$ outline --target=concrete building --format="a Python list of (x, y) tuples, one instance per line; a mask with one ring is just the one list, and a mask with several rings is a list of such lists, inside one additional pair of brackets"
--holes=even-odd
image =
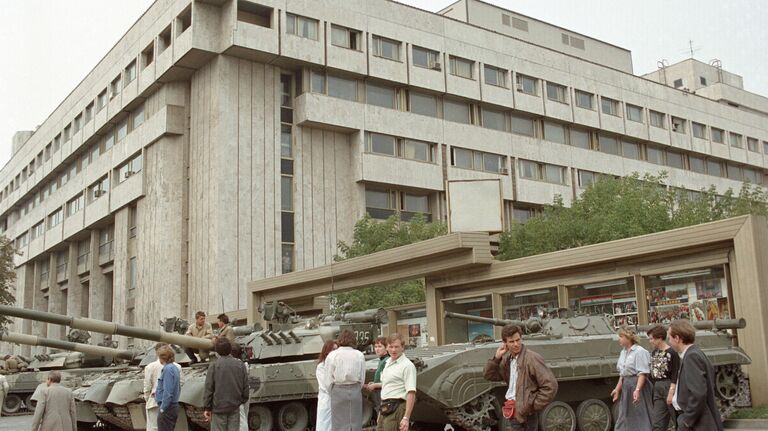
[[(695, 192), (713, 184), (721, 192), (748, 182), (763, 184), (768, 153), (767, 99), (741, 90), (739, 77), (692, 61), (646, 77), (633, 76), (630, 51), (475, 0), (460, 0), (437, 14), (384, 0), (157, 0), (33, 134), (17, 135), (13, 157), (0, 172), (0, 230), (18, 246), (16, 296), (19, 306), (151, 327), (162, 317), (226, 311), (246, 316), (248, 282), (331, 263), (339, 240), (350, 240), (354, 223), (367, 212), (380, 219), (400, 211), (404, 220), (419, 212), (434, 220), (446, 219), (446, 183), (453, 180), (488, 179), (498, 180), (504, 225), (524, 220), (559, 194), (567, 203), (599, 175), (668, 171), (670, 186)], [(62, 328), (18, 321), (14, 330), (52, 336), (63, 336)], [(687, 91), (663, 83), (683, 79)]]

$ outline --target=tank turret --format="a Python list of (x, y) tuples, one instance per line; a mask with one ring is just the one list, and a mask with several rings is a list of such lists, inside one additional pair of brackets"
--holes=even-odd
[[(107, 347), (90, 345), (77, 342), (49, 339), (31, 335), (4, 331), (0, 331), (0, 341), (23, 345), (47, 347), (71, 352), (80, 353), (80, 355), (61, 354), (43, 355), (35, 355), (35, 359), (29, 363), (28, 368), (39, 370), (45, 370), (59, 368), (75, 368), (83, 366), (108, 366), (110, 361), (106, 361), (106, 358), (116, 358), (130, 361), (135, 360), (141, 352), (130, 350), (121, 350)], [(80, 336), (82, 332), (76, 334)]]

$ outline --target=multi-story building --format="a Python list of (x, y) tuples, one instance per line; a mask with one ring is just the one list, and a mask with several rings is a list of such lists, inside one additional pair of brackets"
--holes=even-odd
[[(768, 146), (768, 99), (742, 90), (740, 77), (693, 60), (641, 77), (633, 75), (631, 53), (625, 49), (475, 0), (460, 0), (436, 14), (387, 0), (157, 0), (35, 132), (18, 134), (13, 156), (0, 173), (0, 230), (18, 246), (16, 296), (19, 306), (153, 327), (161, 317), (190, 315), (200, 308), (212, 314), (247, 308), (247, 282), (331, 263), (339, 240), (350, 240), (355, 221), (367, 212), (380, 219), (399, 211), (404, 220), (419, 212), (436, 221), (447, 217), (445, 190), (447, 180), (499, 179), (506, 223), (521, 221), (560, 194), (567, 203), (598, 176), (667, 171), (669, 185), (694, 192), (713, 184), (721, 191), (764, 181)], [(62, 328), (17, 320), (15, 330), (61, 337)]]

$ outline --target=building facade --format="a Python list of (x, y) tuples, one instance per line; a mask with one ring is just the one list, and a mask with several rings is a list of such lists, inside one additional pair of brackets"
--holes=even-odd
[[(460, 0), (436, 14), (386, 0), (157, 0), (35, 132), (18, 134), (12, 158), (0, 172), (0, 230), (18, 246), (16, 296), (20, 306), (153, 328), (162, 317), (245, 310), (249, 304), (249, 282), (331, 263), (339, 240), (350, 240), (355, 222), (367, 212), (377, 219), (399, 212), (404, 220), (420, 212), (432, 220), (445, 220), (447, 181), (490, 178), (499, 181), (505, 224), (522, 221), (560, 194), (566, 205), (598, 176), (667, 171), (669, 186), (695, 193), (714, 184), (719, 192), (765, 182), (768, 151), (768, 99), (742, 90), (740, 77), (693, 60), (641, 77), (633, 75), (630, 51), (475, 0)], [(15, 331), (61, 337), (64, 329), (45, 324), (17, 321)]]

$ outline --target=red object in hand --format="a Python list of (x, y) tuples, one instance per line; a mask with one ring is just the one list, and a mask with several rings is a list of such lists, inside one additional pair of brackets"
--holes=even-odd
[(515, 400), (506, 400), (502, 408), (502, 412), (504, 417), (508, 419), (512, 419), (514, 417), (515, 409)]

